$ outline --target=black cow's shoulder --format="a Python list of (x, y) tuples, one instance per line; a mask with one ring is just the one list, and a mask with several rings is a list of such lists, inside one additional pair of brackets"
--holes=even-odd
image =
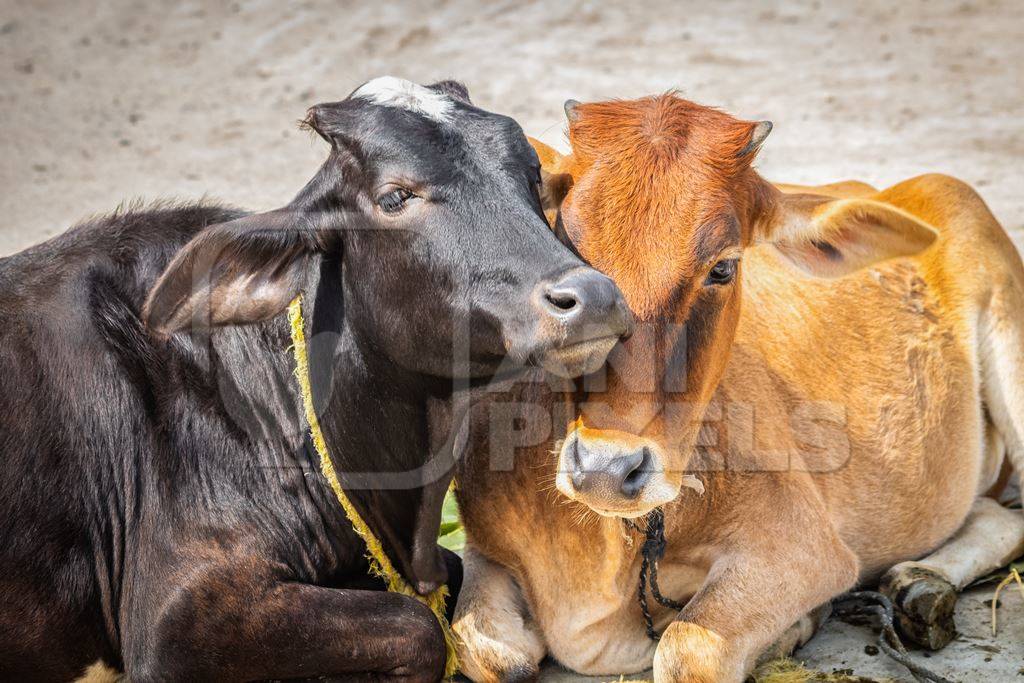
[[(152, 344), (141, 325), (139, 314), (147, 293), (175, 253), (205, 226), (238, 218), (243, 212), (212, 203), (173, 204), (165, 202), (144, 206), (136, 204), (121, 207), (109, 215), (89, 219), (50, 240), (0, 260), (0, 375), (8, 379), (9, 390), (0, 397), (0, 411), (10, 411), (6, 419), (0, 415), (0, 433), (10, 434), (27, 428), (31, 416), (45, 405), (52, 415), (51, 403), (66, 401), (67, 424), (56, 431), (67, 433), (84, 414), (115, 411), (91, 400), (99, 395), (114, 399), (141, 378), (131, 376), (131, 367), (152, 360)], [(96, 432), (110, 431), (97, 425)], [(23, 416), (16, 422), (10, 414)]]
[(136, 202), (123, 205), (110, 214), (85, 220), (56, 237), (0, 260), (0, 314), (37, 308), (49, 301), (73, 299), (76, 292), (66, 287), (81, 286), (90, 273), (98, 269), (117, 269), (120, 275), (130, 276), (141, 287), (149, 286), (180, 246), (205, 227), (244, 215), (243, 211), (211, 203), (182, 203), (160, 202), (147, 205)]

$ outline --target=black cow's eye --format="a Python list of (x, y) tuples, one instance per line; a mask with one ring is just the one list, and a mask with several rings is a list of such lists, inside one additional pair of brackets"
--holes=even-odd
[(737, 269), (738, 259), (725, 259), (716, 263), (709, 273), (706, 280), (705, 285), (722, 285), (730, 283), (735, 277)]
[(413, 193), (403, 188), (398, 188), (387, 193), (378, 198), (377, 203), (381, 210), (389, 214), (394, 214), (399, 212), (403, 209), (406, 202), (414, 196)]

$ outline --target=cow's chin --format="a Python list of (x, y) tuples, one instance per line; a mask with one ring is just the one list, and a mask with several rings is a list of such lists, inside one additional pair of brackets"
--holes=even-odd
[(632, 519), (643, 517), (655, 509), (676, 499), (680, 492), (682, 485), (681, 478), (677, 477), (675, 482), (664, 472), (654, 473), (639, 494), (633, 498), (601, 494), (597, 495), (580, 492), (574, 486), (564, 457), (560, 455), (558, 472), (555, 483), (558, 491), (568, 499), (584, 505), (597, 514), (606, 517)]
[(604, 363), (608, 355), (620, 338), (617, 336), (606, 336), (551, 349), (544, 353), (536, 360), (536, 364), (548, 372), (561, 377), (572, 378), (596, 372)]

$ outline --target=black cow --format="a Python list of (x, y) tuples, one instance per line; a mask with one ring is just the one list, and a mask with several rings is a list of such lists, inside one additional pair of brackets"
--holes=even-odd
[(513, 120), (472, 107), (463, 87), (447, 81), (426, 87), (386, 77), (365, 84), (344, 101), (312, 107), (306, 123), (332, 145), (328, 160), (288, 206), (255, 216), (208, 203), (121, 210), (0, 262), (0, 679), (70, 680), (98, 660), (135, 680), (233, 680), (338, 677), (438, 679), (445, 653), (438, 621), (421, 602), (387, 591), (367, 574), (364, 542), (355, 535), (318, 467), (294, 378), (286, 306), (297, 294), (303, 294), (316, 403), (335, 467), (351, 487), (350, 496), (400, 573), (423, 594), (446, 581), (446, 562), (435, 542), (442, 498), (451, 478), (448, 467), (420, 468), (459, 426), (452, 392), (533, 361), (577, 374), (594, 368), (631, 323), (612, 281), (580, 264), (547, 229), (538, 201), (538, 159)]

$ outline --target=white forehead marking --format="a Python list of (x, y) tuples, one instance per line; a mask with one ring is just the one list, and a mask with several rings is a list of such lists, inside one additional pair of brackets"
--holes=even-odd
[(401, 108), (419, 113), (429, 118), (443, 122), (449, 122), (453, 108), (453, 102), (449, 97), (407, 80), (389, 76), (383, 76), (370, 81), (363, 85), (354, 92), (352, 97), (365, 99), (380, 105)]

